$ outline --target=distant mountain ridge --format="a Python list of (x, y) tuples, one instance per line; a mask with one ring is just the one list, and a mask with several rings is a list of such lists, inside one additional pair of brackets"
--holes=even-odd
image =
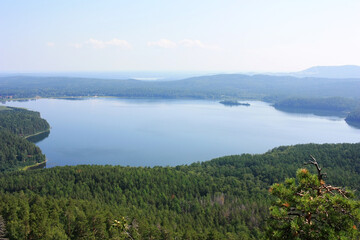
[(307, 77), (328, 78), (360, 78), (360, 66), (352, 65), (344, 65), (342, 66), (317, 66), (311, 67), (302, 71), (296, 72), (289, 74), (290, 75), (298, 77)]
[(345, 65), (341, 66), (314, 66), (298, 72), (270, 72), (258, 71), (254, 72), (250, 71), (207, 71), (103, 71), (96, 71), (62, 72), (28, 72), (30, 73), (22, 72), (0, 72), (0, 78), (7, 77), (22, 77), (55, 78), (61, 77), (72, 78), (100, 79), (119, 80), (126, 80), (130, 79), (146, 81), (167, 81), (182, 80), (190, 78), (211, 76), (218, 75), (242, 75), (251, 76), (258, 75), (281, 76), (303, 77), (326, 78), (360, 78), (360, 66), (354, 65)]

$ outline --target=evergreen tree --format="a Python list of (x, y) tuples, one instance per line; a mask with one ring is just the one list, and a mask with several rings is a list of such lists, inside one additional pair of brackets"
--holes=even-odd
[(267, 233), (268, 239), (359, 239), (360, 235), (358, 229), (360, 218), (360, 201), (354, 199), (354, 195), (351, 191), (329, 185), (325, 183), (324, 178), (326, 174), (322, 173), (320, 167), (315, 158), (311, 156), (312, 160), (308, 162), (317, 168), (317, 174), (312, 174), (306, 169), (300, 169), (297, 171), (296, 180), (294, 178), (286, 179), (284, 183), (272, 185), (269, 191), (276, 199), (270, 209), (270, 214), (269, 227)]

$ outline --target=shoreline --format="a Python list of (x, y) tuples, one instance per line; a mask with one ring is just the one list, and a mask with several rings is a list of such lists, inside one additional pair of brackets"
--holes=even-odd
[(18, 170), (22, 171), (25, 171), (30, 170), (30, 169), (46, 163), (48, 160), (46, 159), (45, 161), (31, 165), (23, 167)]
[[(133, 99), (156, 99), (177, 100), (208, 100), (219, 101), (223, 99), (221, 97), (217, 98), (213, 98), (184, 97), (138, 97), (122, 96), (100, 95), (101, 96), (95, 95), (91, 95), (93, 96), (70, 96), (48, 97), (34, 97), (24, 98), (4, 99), (0, 99), (1, 102), (5, 104), (6, 102), (19, 101), (34, 101), (42, 99), (65, 99), (71, 100), (93, 98), (102, 98)], [(238, 97), (240, 98), (236, 98), (240, 101), (262, 101), (267, 102), (261, 99), (263, 98), (246, 97), (248, 98)]]
[(47, 128), (49, 129), (45, 130), (32, 134), (31, 134), (23, 137), (26, 139), (30, 137), (36, 136), (46, 132), (50, 131), (51, 128)]

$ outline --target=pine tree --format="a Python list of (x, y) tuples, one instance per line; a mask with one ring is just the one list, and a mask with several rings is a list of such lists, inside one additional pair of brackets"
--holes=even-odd
[(273, 186), (268, 190), (276, 199), (270, 208), (270, 213), (269, 226), (267, 232), (267, 238), (272, 239), (359, 239), (360, 235), (358, 230), (360, 218), (360, 201), (356, 200), (353, 192), (326, 184), (324, 180), (325, 176), (315, 158), (311, 156), (311, 160), (307, 163), (315, 166), (317, 170), (317, 174), (311, 174), (306, 168), (297, 170), (296, 178), (285, 179), (285, 183), (271, 185)]

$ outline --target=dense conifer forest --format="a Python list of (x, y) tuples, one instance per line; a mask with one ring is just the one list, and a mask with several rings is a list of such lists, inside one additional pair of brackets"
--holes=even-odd
[(32, 165), (38, 163), (45, 161), (45, 157), (42, 153), (39, 147), (38, 148), (35, 144), (6, 130), (0, 130), (0, 172), (8, 170), (15, 170), (21, 167)]
[(39, 112), (32, 111), (20, 108), (8, 107), (0, 107), (0, 128), (5, 129), (14, 134), (25, 137), (31, 135), (41, 132), (49, 130), (50, 126), (46, 120), (41, 118)]
[(12, 170), (31, 165), (45, 161), (45, 157), (42, 153), (39, 147), (24, 138), (24, 137), (45, 131), (48, 131), (50, 127), (46, 120), (42, 119), (38, 112), (30, 111), (25, 109), (8, 107), (0, 107), (0, 171)]
[(358, 192), (360, 184), (360, 144), (307, 144), (284, 147), (279, 147), (264, 154), (229, 156), (219, 158), (210, 161), (175, 167), (153, 167), (89, 166), (58, 167), (40, 170), (0, 173), (0, 213), (6, 221), (9, 237), (15, 239), (176, 239), (261, 239), (264, 235), (271, 198), (268, 192), (269, 187), (274, 183), (283, 181), (288, 177), (294, 177), (297, 169), (302, 167), (309, 158), (309, 154), (316, 156), (327, 174), (329, 183), (341, 186), (346, 186)]

